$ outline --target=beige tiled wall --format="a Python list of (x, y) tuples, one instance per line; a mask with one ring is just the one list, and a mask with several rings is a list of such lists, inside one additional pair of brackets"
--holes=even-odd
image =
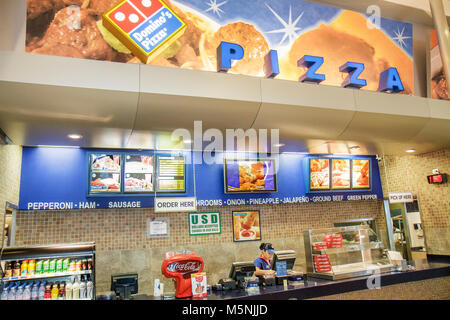
[(398, 156), (385, 156), (382, 162), (380, 160), (380, 169), (384, 193), (386, 197), (389, 192), (411, 192), (417, 196), (422, 219), (428, 253), (437, 254), (450, 255), (450, 183), (440, 185), (427, 183), (427, 175), (432, 175), (432, 169), (439, 169), (441, 173), (446, 173), (450, 175), (450, 149), (445, 149), (440, 151), (418, 155)]
[[(17, 205), (19, 201), (20, 177), (22, 157), (22, 147), (14, 145), (0, 145), (0, 224), (3, 223), (3, 217), (5, 210), (5, 203), (9, 202)], [(0, 238), (1, 236), (1, 227), (0, 229)]]

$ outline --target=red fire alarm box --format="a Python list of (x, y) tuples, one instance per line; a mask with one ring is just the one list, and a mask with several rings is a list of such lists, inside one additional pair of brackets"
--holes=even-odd
[(447, 174), (433, 174), (435, 175), (431, 175), (427, 176), (428, 183), (431, 184), (442, 184), (447, 182)]

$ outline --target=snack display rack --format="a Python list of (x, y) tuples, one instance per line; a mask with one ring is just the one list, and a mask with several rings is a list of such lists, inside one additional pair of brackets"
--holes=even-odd
[(5, 272), (7, 262), (30, 260), (46, 260), (65, 259), (90, 261), (89, 269), (81, 270), (68, 270), (56, 272), (35, 273), (24, 275), (14, 275), (0, 274), (0, 284), (2, 288), (13, 282), (18, 283), (45, 280), (53, 282), (69, 281), (69, 279), (76, 277), (89, 276), (93, 284), (93, 288), (92, 299), (95, 299), (95, 242), (84, 242), (82, 243), (74, 243), (47, 245), (42, 245), (22, 247), (9, 247), (3, 248), (0, 260), (2, 268)]
[(367, 225), (357, 226), (339, 227), (309, 230), (304, 232), (304, 238), (307, 270), (308, 276), (330, 280), (337, 280), (370, 275), (376, 273), (382, 273), (394, 271), (396, 268), (389, 259), (383, 245), (374, 231)]

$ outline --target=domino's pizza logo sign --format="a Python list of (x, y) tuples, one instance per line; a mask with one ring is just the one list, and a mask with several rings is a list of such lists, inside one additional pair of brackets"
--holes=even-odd
[(147, 63), (151, 56), (155, 55), (165, 48), (182, 35), (186, 25), (162, 0), (127, 0), (120, 3), (103, 16), (103, 25), (112, 33), (143, 62)]

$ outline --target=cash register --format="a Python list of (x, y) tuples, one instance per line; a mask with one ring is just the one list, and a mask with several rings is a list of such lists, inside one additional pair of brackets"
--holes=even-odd
[(238, 287), (241, 289), (245, 289), (245, 278), (252, 277), (256, 269), (253, 261), (247, 261), (245, 262), (233, 262), (231, 268), (230, 273), (228, 278), (222, 279), (218, 283), (222, 285), (222, 289), (225, 290), (236, 289), (236, 282)]
[(272, 270), (276, 271), (275, 281), (277, 285), (282, 285), (284, 280), (288, 280), (289, 276), (289, 272), (293, 269), (295, 263), (296, 255), (295, 250), (284, 250), (282, 251), (275, 251), (274, 256), (272, 262)]

